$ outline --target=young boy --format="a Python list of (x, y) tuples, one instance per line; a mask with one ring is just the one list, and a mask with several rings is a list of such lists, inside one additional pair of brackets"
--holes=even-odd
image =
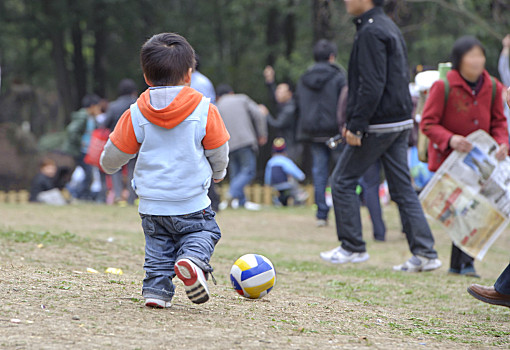
[(56, 188), (55, 179), (58, 169), (56, 163), (52, 159), (46, 158), (40, 162), (39, 172), (32, 181), (29, 200), (31, 202), (39, 202), (44, 203), (51, 204), (53, 203), (47, 203), (45, 199), (47, 198), (46, 194), (50, 191)]
[(282, 206), (287, 206), (288, 198), (293, 198), (296, 204), (302, 204), (308, 197), (305, 191), (300, 190), (297, 181), (302, 181), (305, 179), (305, 175), (293, 161), (286, 156), (286, 144), (284, 138), (276, 138), (273, 142), (272, 149), (273, 155), (266, 165), (265, 174), (265, 184), (271, 186), (279, 192), (278, 200)]
[(174, 291), (172, 280), (175, 275), (183, 281), (188, 299), (197, 304), (207, 302), (210, 296), (205, 277), (212, 271), (209, 262), (215, 246), (221, 236), (220, 230), (215, 220), (207, 193), (212, 178), (216, 184), (225, 178), (228, 161), (228, 145), (229, 135), (217, 109), (208, 99), (189, 87), (195, 60), (194, 50), (182, 36), (171, 33), (162, 33), (153, 36), (141, 48), (141, 63), (145, 80), (149, 87), (121, 117), (106, 145), (101, 158), (101, 165), (106, 173), (114, 173), (138, 153), (132, 185), (140, 199), (139, 210), (146, 241), (145, 250), (145, 275), (142, 292), (146, 306), (161, 308), (170, 307)]

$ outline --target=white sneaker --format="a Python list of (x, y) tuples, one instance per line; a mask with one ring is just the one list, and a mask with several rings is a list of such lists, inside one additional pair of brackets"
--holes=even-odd
[(328, 221), (324, 219), (317, 219), (316, 223), (316, 227), (320, 228), (323, 227), (327, 227), (328, 225)]
[(439, 268), (442, 266), (442, 262), (438, 258), (433, 259), (429, 259), (424, 257), (417, 256), (413, 256), (403, 264), (392, 267), (394, 271), (413, 272), (418, 272), (431, 271)]
[(230, 205), (232, 209), (238, 209), (239, 207), (239, 200), (235, 198), (231, 200)]
[(174, 270), (178, 278), (182, 280), (184, 284), (186, 293), (189, 299), (194, 303), (199, 304), (207, 302), (210, 298), (210, 294), (203, 270), (201, 269), (189, 259), (179, 259), (175, 265)]
[(349, 252), (340, 247), (331, 255), (330, 259), (323, 259), (329, 262), (334, 264), (357, 263), (366, 262), (369, 258), (369, 254), (366, 252), (361, 253), (353, 252)]
[(226, 210), (228, 208), (229, 204), (229, 202), (225, 200), (223, 201), (221, 201), (218, 207), (220, 211)]
[(253, 202), (246, 201), (244, 204), (244, 208), (247, 210), (252, 211), (260, 211), (261, 209), (261, 205), (258, 204)]
[(331, 250), (323, 252), (320, 253), (320, 257), (324, 260), (330, 262), (331, 259), (334, 254), (342, 248), (340, 246)]
[(171, 302), (153, 298), (149, 298), (145, 300), (145, 306), (155, 308), (170, 308), (171, 306)]

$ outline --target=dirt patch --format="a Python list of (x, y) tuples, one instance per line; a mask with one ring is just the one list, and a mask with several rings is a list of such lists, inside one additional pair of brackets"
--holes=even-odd
[[(465, 288), (471, 281), (446, 276), (446, 269), (425, 275), (404, 275), (391, 272), (391, 263), (397, 263), (409, 253), (398, 229), (398, 216), (392, 207), (385, 209), (390, 230), (388, 243), (380, 244), (369, 243), (371, 259), (367, 264), (351, 266), (332, 266), (319, 261), (317, 253), (335, 243), (333, 227), (318, 230), (313, 227), (313, 213), (306, 209), (281, 211), (269, 210), (259, 213), (227, 211), (218, 216), (224, 234), (213, 259), (218, 286), (211, 285), (212, 300), (201, 307), (188, 302), (179, 280), (172, 308), (165, 310), (146, 309), (141, 298), (143, 251), (143, 237), (135, 210), (90, 206), (59, 208), (5, 205), (0, 207), (2, 218), (0, 225), (0, 348), (13, 349), (185, 349), (409, 349), (422, 348), (443, 349), (509, 347), (510, 342), (507, 324), (510, 316), (508, 309), (486, 306), (465, 294)], [(261, 301), (250, 301), (237, 296), (229, 286), (228, 273), (235, 258), (247, 252), (258, 252), (270, 257), (277, 269), (277, 287)], [(479, 269), (482, 274), (492, 270), (491, 278), (480, 282), (490, 283), (501, 267), (506, 251), (494, 249)], [(437, 234), (441, 256), (447, 261), (448, 240)], [(125, 273), (121, 276), (103, 273), (107, 267), (120, 267)], [(87, 267), (95, 268), (99, 274), (85, 273)], [(507, 237), (500, 244), (508, 244)]]

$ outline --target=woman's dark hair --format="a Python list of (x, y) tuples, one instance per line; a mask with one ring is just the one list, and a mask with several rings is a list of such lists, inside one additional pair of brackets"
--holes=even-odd
[(147, 79), (155, 86), (174, 86), (179, 84), (184, 78), (190, 68), (195, 68), (195, 52), (191, 46), (184, 37), (174, 33), (163, 33), (155, 35), (145, 42), (141, 50), (141, 63), (143, 71)]
[(452, 53), (451, 52), (452, 69), (459, 70), (462, 60), (466, 53), (473, 49), (475, 47), (479, 47), (483, 52), (485, 56), (486, 54), (485, 49), (481, 42), (476, 38), (472, 36), (464, 36), (458, 39), (457, 39), (453, 46)]
[(373, 4), (376, 6), (383, 6), (384, 4), (384, 0), (372, 0)]

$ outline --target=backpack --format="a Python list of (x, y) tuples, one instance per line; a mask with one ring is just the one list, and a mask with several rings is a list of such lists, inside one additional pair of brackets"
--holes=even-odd
[[(429, 138), (422, 132), (420, 127), (419, 131), (418, 142), (417, 148), (418, 146), (418, 157), (421, 162), (428, 163), (428, 154)], [(443, 115), (446, 108), (450, 91), (450, 84), (448, 78), (443, 79), (445, 86), (444, 106)], [(491, 76), (492, 87), (492, 91), (491, 110), (496, 96), (497, 90), (497, 84), (495, 78)]]

